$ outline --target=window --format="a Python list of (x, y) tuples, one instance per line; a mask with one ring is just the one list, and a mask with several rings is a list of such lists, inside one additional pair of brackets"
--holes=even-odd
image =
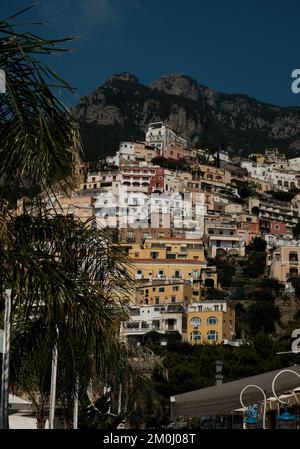
[(152, 323), (152, 328), (156, 330), (159, 330), (160, 325), (160, 321), (158, 320), (153, 320)]
[(174, 291), (179, 291), (179, 286), (173, 286), (173, 291), (176, 292)]
[(176, 254), (170, 253), (168, 254), (167, 252), (166, 257), (168, 259), (176, 259)]
[(160, 293), (165, 292), (165, 288), (163, 287), (159, 287), (159, 291)]
[(154, 293), (156, 291), (156, 287), (153, 287), (152, 290)]
[(297, 262), (298, 260), (298, 254), (293, 252), (290, 252), (289, 255), (289, 261), (292, 262)]
[(194, 317), (192, 317), (191, 320), (191, 325), (195, 328), (193, 329), (197, 329), (199, 325), (200, 327), (201, 323), (201, 318), (200, 318), (196, 316)]
[(193, 341), (197, 341), (201, 340), (201, 333), (198, 331), (192, 331), (190, 335), (190, 339)]
[(207, 319), (207, 324), (210, 325), (216, 325), (218, 323), (218, 319), (214, 316), (212, 316)]
[(176, 302), (176, 296), (172, 296), (171, 298), (171, 302), (174, 303)]
[(213, 330), (212, 330), (208, 332), (207, 333), (207, 340), (214, 340), (214, 341), (218, 340), (218, 332), (217, 332)]
[(155, 304), (159, 304), (160, 303), (160, 299), (161, 298), (157, 297), (155, 299)]

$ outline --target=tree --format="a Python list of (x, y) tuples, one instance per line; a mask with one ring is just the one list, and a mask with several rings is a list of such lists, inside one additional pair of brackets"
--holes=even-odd
[(119, 364), (115, 356), (118, 352), (118, 334), (121, 321), (126, 318), (125, 304), (131, 293), (131, 283), (126, 266), (126, 257), (121, 248), (113, 243), (105, 231), (89, 228), (82, 223), (77, 222), (71, 217), (47, 217), (41, 213), (37, 216), (23, 214), (13, 219), (9, 227), (11, 239), (10, 246), (6, 246), (5, 257), (2, 261), (3, 276), (2, 281), (12, 286), (13, 308), (12, 369), (12, 385), (27, 393), (39, 411), (40, 426), (42, 427), (45, 398), (49, 395), (52, 349), (56, 344), (63, 364), (60, 372), (61, 384), (60, 397), (70, 403), (73, 397), (76, 377), (86, 389), (90, 380), (96, 373), (104, 384), (108, 375), (112, 376)]
[(265, 252), (267, 244), (266, 243), (265, 239), (261, 237), (255, 237), (247, 247), (248, 252), (254, 251), (255, 252)]
[(235, 274), (236, 270), (234, 265), (227, 262), (226, 262), (221, 265), (219, 273), (219, 280), (221, 284), (222, 287), (230, 287), (232, 284), (232, 279)]
[[(0, 66), (6, 72), (7, 94), (0, 96), (1, 167), (0, 167), (0, 279), (1, 288), (12, 288), (12, 317), (11, 386), (32, 399), (38, 409), (38, 424), (41, 429), (44, 425), (44, 409), (49, 397), (51, 363), (53, 346), (57, 346), (59, 353), (59, 361), (58, 397), (66, 413), (74, 398), (74, 388), (77, 377), (82, 389), (81, 393), (86, 399), (86, 388), (91, 379), (96, 379), (101, 389), (109, 380), (112, 385), (120, 385), (120, 373), (129, 373), (121, 368), (127, 363), (126, 356), (120, 357), (122, 350), (119, 340), (119, 325), (127, 316), (126, 304), (131, 293), (131, 286), (127, 268), (127, 259), (121, 248), (112, 240), (107, 232), (95, 229), (88, 223), (77, 223), (72, 217), (50, 216), (45, 206), (57, 190), (69, 191), (75, 184), (74, 167), (80, 155), (80, 141), (77, 125), (71, 113), (55, 95), (55, 88), (73, 90), (43, 62), (36, 59), (36, 55), (48, 55), (67, 50), (59, 45), (69, 39), (51, 40), (16, 29), (12, 22), (19, 14), (0, 22)], [(32, 202), (28, 207), (23, 199), (24, 189), (31, 190)]]
[(293, 236), (295, 239), (299, 239), (300, 237), (300, 222), (298, 222), (293, 228)]
[[(55, 96), (54, 91), (59, 89), (72, 91), (71, 87), (58, 75), (43, 62), (36, 59), (36, 55), (48, 55), (68, 51), (61, 44), (69, 41), (71, 38), (57, 39), (46, 39), (29, 32), (22, 32), (12, 22), (22, 13), (18, 13), (6, 20), (0, 20), (0, 68), (5, 71), (7, 93), (0, 96), (0, 123), (1, 143), (0, 156), (1, 160), (0, 173), (1, 198), (16, 201), (22, 194), (22, 188), (39, 186), (43, 189), (52, 187), (58, 184), (63, 188), (74, 186), (74, 165), (78, 160), (80, 144), (79, 132), (74, 118), (66, 106)], [(33, 7), (28, 7), (24, 12)]]
[(247, 310), (246, 321), (248, 322), (250, 329), (252, 335), (255, 335), (259, 332), (263, 332), (267, 334), (273, 334), (275, 331), (275, 327), (276, 323), (279, 323), (281, 315), (279, 309), (272, 302), (268, 301), (259, 301), (251, 304)]

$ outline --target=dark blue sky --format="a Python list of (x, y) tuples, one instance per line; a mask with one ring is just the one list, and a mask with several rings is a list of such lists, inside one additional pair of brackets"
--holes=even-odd
[[(72, 45), (74, 53), (52, 58), (52, 64), (78, 91), (79, 96), (86, 94), (114, 73), (129, 71), (135, 73), (145, 85), (163, 74), (181, 72), (191, 75), (201, 83), (217, 90), (229, 93), (237, 92), (244, 93), (264, 101), (281, 105), (300, 105), (300, 96), (291, 93), (291, 71), (300, 67), (300, 0), (294, 0), (81, 0), (40, 0), (39, 6), (25, 16), (28, 21), (39, 20), (47, 22), (46, 26), (33, 30), (47, 36), (56, 37), (67, 35), (80, 36)], [(32, 3), (33, 0), (0, 0), (0, 16), (5, 17)]]

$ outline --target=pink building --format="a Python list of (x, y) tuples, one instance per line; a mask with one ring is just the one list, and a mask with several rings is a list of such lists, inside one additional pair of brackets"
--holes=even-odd
[(166, 145), (162, 151), (162, 156), (167, 159), (177, 159), (175, 160), (183, 159), (186, 155), (185, 145), (183, 143), (175, 141), (171, 141), (167, 146)]

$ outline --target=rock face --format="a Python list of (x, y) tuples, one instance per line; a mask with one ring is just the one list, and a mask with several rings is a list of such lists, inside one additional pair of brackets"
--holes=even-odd
[(228, 94), (220, 93), (200, 84), (189, 76), (182, 74), (166, 75), (147, 86), (141, 84), (135, 75), (127, 72), (111, 76), (108, 81), (80, 100), (79, 104), (74, 109), (82, 130), (82, 138), (87, 159), (97, 159), (111, 153), (117, 149), (120, 140), (142, 139), (148, 123), (154, 121), (164, 121), (194, 145), (201, 141), (211, 141), (237, 152), (241, 149), (246, 153), (276, 146), (284, 151), (298, 150), (300, 146), (300, 108), (287, 108), (270, 105), (241, 94)]

